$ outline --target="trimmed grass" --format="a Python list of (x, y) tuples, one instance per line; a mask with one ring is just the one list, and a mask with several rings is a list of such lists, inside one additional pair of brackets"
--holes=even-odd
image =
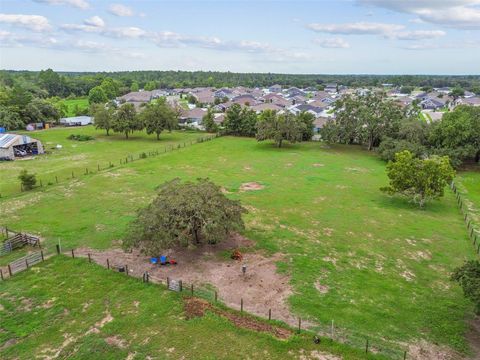
[(472, 216), (476, 226), (480, 234), (480, 172), (478, 171), (475, 172), (472, 171), (468, 172), (461, 173), (457, 180), (460, 186), (459, 189), (465, 202), (468, 209), (470, 215)]
[[(369, 337), (394, 342), (413, 342), (421, 338), (466, 352), (465, 320), (472, 317), (472, 305), (464, 299), (460, 288), (448, 280), (452, 270), (474, 256), (461, 215), (455, 205), (454, 195), (448, 190), (442, 200), (430, 203), (424, 211), (400, 198), (387, 196), (378, 190), (387, 183), (384, 163), (373, 154), (352, 146), (329, 146), (319, 143), (305, 143), (278, 149), (267, 143), (258, 143), (252, 139), (224, 137), (153, 158), (133, 163), (74, 181), (1, 201), (4, 214), (1, 221), (13, 229), (40, 233), (51, 247), (60, 240), (64, 248), (87, 246), (97, 248), (107, 248), (118, 243), (136, 210), (151, 201), (156, 186), (172, 178), (193, 179), (206, 176), (232, 193), (227, 196), (240, 200), (251, 211), (246, 217), (247, 227), (246, 236), (255, 241), (257, 248), (270, 253), (284, 253), (284, 260), (278, 264), (280, 271), (290, 274), (294, 293), (289, 299), (292, 311), (301, 317), (318, 323), (324, 329), (334, 320), (337, 327), (356, 334), (352, 341), (360, 346)], [(255, 181), (265, 186), (261, 191), (239, 192), (240, 184)], [(329, 291), (318, 291), (318, 285)]]
[(190, 359), (243, 359), (248, 358), (279, 359), (297, 358), (301, 355), (309, 355), (313, 351), (338, 355), (346, 359), (373, 359), (381, 357), (371, 355), (367, 356), (362, 352), (325, 340), (320, 345), (313, 344), (311, 335), (295, 335), (287, 340), (279, 340), (268, 334), (237, 328), (226, 319), (209, 312), (203, 317), (186, 320), (183, 310), (182, 294), (167, 291), (161, 286), (143, 283), (139, 280), (105, 269), (81, 259), (72, 260), (62, 256), (55, 257), (4, 282), (0, 294), (0, 314), (1, 318), (0, 345), (10, 340), (11, 346), (0, 346), (0, 358), (5, 359), (28, 359), (51, 356), (73, 359), (91, 359), (94, 353), (94, 359), (143, 359), (147, 358)]
[[(26, 160), (16, 160), (12, 162), (0, 162), (0, 193), (3, 197), (20, 193), (20, 183), (17, 178), (21, 170), (25, 169), (37, 175), (38, 186), (41, 179), (43, 184), (56, 183), (55, 175), (62, 184), (71, 179), (73, 171), (75, 177), (81, 178), (88, 168), (90, 172), (96, 172), (99, 166), (103, 169), (108, 168), (110, 160), (114, 166), (120, 166), (120, 158), (124, 161), (127, 156), (131, 155), (138, 159), (139, 153), (157, 150), (163, 152), (165, 147), (184, 143), (206, 135), (206, 133), (178, 131), (170, 133), (166, 132), (161, 134), (161, 138), (158, 142), (155, 135), (148, 135), (143, 132), (136, 132), (126, 141), (124, 134), (112, 134), (108, 137), (103, 130), (96, 130), (92, 125), (83, 127), (56, 128), (25, 133), (32, 137), (41, 140), (45, 150), (48, 154), (36, 156), (35, 158)], [(72, 134), (93, 136), (96, 140), (88, 141), (82, 141), (68, 140), (67, 137)], [(61, 149), (56, 148), (57, 144), (63, 145)]]

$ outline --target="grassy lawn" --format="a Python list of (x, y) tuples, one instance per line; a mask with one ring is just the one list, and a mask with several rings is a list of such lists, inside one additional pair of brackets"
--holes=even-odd
[(63, 256), (57, 256), (4, 282), (0, 294), (0, 315), (1, 319), (0, 344), (10, 344), (0, 348), (0, 359), (60, 358), (77, 359), (91, 359), (93, 353), (95, 359), (196, 359), (233, 359), (258, 358), (259, 354), (265, 359), (283, 359), (322, 353), (336, 354), (346, 359), (373, 359), (378, 357), (371, 355), (367, 357), (362, 351), (353, 350), (325, 339), (321, 344), (314, 344), (310, 335), (294, 335), (286, 340), (279, 340), (272, 335), (236, 327), (224, 317), (208, 312), (202, 317), (187, 320), (184, 313), (182, 295), (165, 290), (162, 286), (143, 283), (139, 280), (90, 264), (86, 260), (70, 259)]
[[(155, 135), (148, 135), (142, 132), (136, 132), (127, 141), (123, 134), (112, 134), (107, 137), (104, 131), (97, 130), (92, 126), (84, 127), (56, 128), (40, 131), (28, 132), (29, 136), (41, 140), (45, 150), (48, 154), (37, 156), (33, 159), (23, 160), (16, 160), (12, 162), (0, 162), (0, 194), (5, 197), (20, 192), (20, 184), (17, 178), (21, 170), (24, 169), (37, 174), (37, 180), (42, 180), (43, 185), (56, 182), (55, 175), (59, 182), (64, 182), (72, 177), (72, 170), (77, 178), (85, 173), (87, 168), (91, 171), (97, 171), (98, 167), (104, 168), (108, 167), (110, 161), (116, 166), (120, 165), (120, 160), (130, 155), (138, 158), (140, 153), (156, 150), (163, 151), (165, 147), (190, 141), (205, 135), (204, 133), (192, 132), (166, 132), (161, 135), (161, 140), (157, 141)], [(78, 141), (66, 139), (71, 134), (81, 134), (93, 136), (96, 140), (90, 141)], [(61, 149), (56, 149), (57, 144), (63, 145)]]
[(480, 172), (478, 171), (462, 172), (456, 182), (460, 185), (459, 189), (471, 215), (475, 221), (475, 222), (480, 232)]
[(76, 112), (75, 111), (76, 107), (80, 110), (84, 110), (89, 108), (89, 104), (87, 96), (82, 98), (68, 99), (62, 100), (62, 102), (66, 105), (68, 110), (66, 115), (67, 117), (71, 117), (76, 116)]
[[(465, 320), (472, 317), (472, 305), (463, 298), (460, 288), (448, 280), (450, 272), (465, 260), (474, 256), (461, 215), (455, 205), (454, 195), (448, 190), (442, 200), (429, 204), (425, 210), (420, 210), (402, 199), (385, 195), (378, 190), (387, 183), (385, 164), (372, 154), (352, 146), (329, 146), (319, 143), (305, 143), (278, 149), (267, 143), (258, 143), (252, 139), (225, 137), (110, 170), (0, 201), (3, 212), (0, 225), (41, 234), (47, 244), (53, 245), (59, 241), (67, 248), (85, 246), (105, 249), (119, 242), (136, 209), (151, 201), (156, 186), (175, 177), (188, 179), (207, 176), (230, 192), (228, 196), (240, 200), (248, 208), (246, 236), (255, 241), (256, 247), (269, 253), (282, 253), (284, 260), (278, 263), (278, 271), (289, 274), (294, 291), (289, 300), (292, 312), (326, 327), (333, 319), (337, 326), (355, 332), (363, 343), (367, 336), (398, 342), (412, 342), (420, 338), (446, 345), (462, 351), (467, 348), (464, 336), (466, 329)], [(239, 186), (245, 182), (257, 182), (265, 187), (262, 191), (239, 192)], [(71, 161), (57, 161), (59, 170)], [(87, 149), (95, 144), (77, 144)], [(129, 141), (117, 141), (121, 148)], [(19, 166), (17, 162), (2, 166)], [(117, 151), (107, 147), (105, 151)]]

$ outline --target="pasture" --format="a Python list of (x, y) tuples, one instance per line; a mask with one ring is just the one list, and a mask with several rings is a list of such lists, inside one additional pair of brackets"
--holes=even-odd
[(326, 340), (319, 344), (313, 344), (310, 335), (299, 335), (287, 328), (288, 339), (278, 338), (267, 332), (259, 332), (235, 325), (228, 318), (210, 310), (202, 316), (189, 318), (189, 313), (184, 311), (184, 302), (181, 294), (167, 291), (163, 287), (152, 284), (144, 284), (137, 279), (107, 270), (83, 260), (57, 256), (44, 263), (16, 276), (2, 284), (0, 295), (0, 315), (1, 319), (0, 344), (7, 344), (0, 347), (0, 358), (5, 359), (59, 358), (88, 359), (95, 353), (95, 359), (142, 359), (151, 358), (174, 359), (200, 359), (225, 358), (234, 359), (255, 358), (260, 353), (264, 359), (294, 359), (303, 356), (315, 358), (328, 353), (329, 359), (367, 359), (381, 358), (373, 355), (367, 356), (362, 352)]
[(66, 106), (67, 110), (66, 118), (67, 117), (71, 117), (76, 116), (76, 113), (77, 109), (81, 111), (85, 111), (89, 108), (89, 104), (87, 96), (82, 98), (67, 99), (61, 100), (64, 105)]
[[(456, 207), (454, 195), (447, 189), (445, 198), (427, 205), (423, 211), (401, 198), (387, 196), (378, 190), (387, 183), (384, 163), (373, 154), (352, 146), (331, 146), (315, 142), (293, 145), (278, 149), (267, 143), (258, 143), (252, 139), (224, 137), (213, 141), (194, 145), (152, 158), (144, 159), (66, 182), (1, 200), (2, 224), (17, 230), (41, 235), (48, 247), (60, 242), (64, 248), (108, 249), (118, 247), (128, 223), (134, 216), (136, 210), (151, 201), (156, 186), (175, 177), (186, 179), (208, 177), (223, 188), (229, 197), (240, 200), (250, 212), (245, 217), (247, 229), (244, 235), (256, 244), (248, 251), (274, 258), (277, 272), (288, 277), (291, 290), (286, 303), (293, 315), (306, 319), (319, 330), (325, 330), (333, 319), (338, 328), (353, 333), (363, 341), (366, 337), (380, 339), (407, 348), (425, 339), (433, 347), (469, 351), (466, 339), (467, 321), (473, 317), (471, 304), (463, 298), (460, 288), (449, 280), (450, 271), (475, 256), (461, 215)], [(126, 151), (141, 151), (132, 146), (134, 140), (115, 141), (115, 146), (106, 146), (99, 140), (78, 144), (83, 149), (73, 148), (78, 157), (85, 153), (93, 158), (92, 162), (120, 155)], [(37, 161), (47, 171), (49, 162), (61, 172), (64, 167), (75, 166), (76, 160), (54, 153), (30, 162), (32, 167)], [(13, 167), (18, 172), (18, 162), (0, 164), (2, 172)], [(174, 133), (172, 141), (180, 141), (195, 134)], [(15, 179), (1, 182), (8, 186)]]

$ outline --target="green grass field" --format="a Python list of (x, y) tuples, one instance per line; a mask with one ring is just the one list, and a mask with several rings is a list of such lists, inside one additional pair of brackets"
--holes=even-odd
[(66, 117), (71, 117), (76, 116), (76, 112), (75, 111), (77, 107), (80, 111), (82, 111), (89, 108), (89, 104), (87, 96), (83, 98), (67, 99), (62, 100), (63, 104), (67, 105), (67, 112)]
[(480, 232), (480, 172), (471, 172), (463, 172), (456, 182), (460, 185), (459, 187), (462, 197), (466, 203), (469, 213), (473, 219), (475, 223), (477, 228)]
[[(156, 186), (175, 177), (186, 179), (208, 177), (229, 191), (231, 198), (240, 199), (250, 212), (245, 218), (247, 225), (246, 236), (255, 241), (257, 249), (284, 255), (284, 260), (278, 263), (278, 271), (289, 274), (294, 291), (289, 300), (292, 312), (326, 327), (333, 319), (337, 326), (355, 333), (364, 341), (365, 337), (380, 338), (393, 342), (412, 342), (423, 339), (464, 351), (468, 348), (465, 338), (466, 320), (472, 318), (472, 305), (464, 299), (459, 287), (449, 281), (449, 273), (466, 260), (475, 256), (453, 194), (448, 190), (444, 199), (429, 204), (423, 211), (402, 199), (385, 195), (378, 189), (387, 184), (384, 163), (373, 154), (352, 146), (330, 146), (320, 143), (305, 143), (278, 149), (267, 143), (258, 143), (252, 139), (224, 137), (149, 159), (143, 160), (71, 181), (1, 200), (2, 224), (14, 229), (40, 234), (48, 246), (60, 241), (65, 248), (78, 247), (109, 248), (121, 239), (136, 210), (151, 201)], [(264, 190), (240, 192), (238, 187), (247, 182), (256, 182), (264, 186)], [(73, 165), (71, 159), (64, 158), (56, 163), (59, 169)], [(2, 164), (4, 170), (18, 166), (18, 162)], [(55, 154), (43, 158), (47, 169), (50, 156), (55, 161)], [(128, 142), (118, 140), (119, 147), (127, 146)], [(329, 291), (317, 291), (317, 284)], [(88, 150), (89, 144), (78, 144)]]
[(72, 260), (62, 256), (57, 256), (44, 263), (20, 274), (1, 284), (0, 301), (0, 344), (9, 344), (0, 348), (0, 359), (58, 358), (65, 359), (92, 359), (93, 353), (95, 359), (154, 359), (234, 359), (257, 358), (259, 354), (265, 359), (284, 359), (323, 353), (338, 355), (346, 359), (374, 359), (379, 357), (371, 355), (367, 357), (362, 351), (356, 350), (325, 340), (320, 344), (314, 344), (310, 335), (292, 335), (288, 340), (281, 340), (268, 333), (257, 332), (237, 327), (224, 317), (208, 312), (202, 317), (187, 320), (184, 313), (182, 295), (168, 291), (162, 286), (143, 283), (139, 280), (113, 272), (79, 259)]
[[(97, 130), (92, 126), (84, 127), (56, 128), (47, 130), (30, 132), (23, 132), (34, 138), (41, 140), (45, 150), (49, 156), (38, 156), (33, 159), (15, 161), (11, 163), (5, 162), (0, 162), (0, 193), (3, 197), (16, 194), (20, 191), (20, 184), (17, 178), (21, 170), (24, 169), (37, 174), (37, 178), (45, 185), (50, 182), (56, 183), (55, 175), (60, 183), (72, 177), (72, 171), (75, 177), (79, 177), (86, 172), (86, 167), (91, 171), (97, 171), (98, 167), (104, 168), (108, 167), (110, 161), (116, 166), (120, 164), (120, 160), (130, 155), (138, 159), (139, 153), (157, 150), (163, 151), (165, 147), (191, 141), (206, 134), (195, 132), (182, 132), (162, 133), (160, 142), (156, 140), (156, 136), (138, 132), (134, 133), (127, 142), (123, 134), (112, 134), (107, 137), (104, 131)], [(81, 134), (95, 137), (94, 141), (76, 141), (66, 139), (71, 134)], [(57, 144), (63, 145), (61, 149), (56, 149)]]

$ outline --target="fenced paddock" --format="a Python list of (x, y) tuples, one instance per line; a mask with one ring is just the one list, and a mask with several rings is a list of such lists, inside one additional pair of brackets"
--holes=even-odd
[(8, 254), (15, 250), (23, 247), (27, 245), (34, 247), (40, 247), (40, 238), (27, 234), (13, 231), (5, 227), (4, 232), (4, 237), (5, 239), (1, 245), (0, 243), (0, 256)]

